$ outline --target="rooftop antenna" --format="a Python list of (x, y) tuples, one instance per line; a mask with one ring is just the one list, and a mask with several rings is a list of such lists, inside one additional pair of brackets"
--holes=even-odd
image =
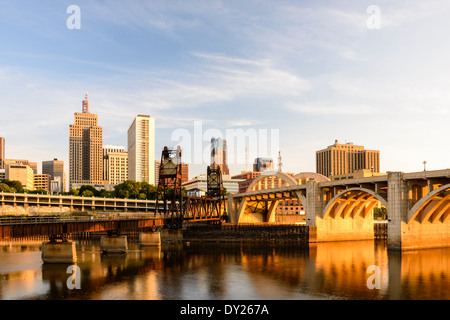
[(279, 151), (278, 158), (278, 171), (281, 172), (282, 172), (282, 162), (281, 151)]
[(88, 94), (86, 91), (85, 95), (85, 99), (82, 102), (82, 112), (85, 113), (89, 113), (89, 105)]
[(248, 167), (248, 151), (247, 146), (246, 144), (245, 151), (245, 171), (247, 171)]

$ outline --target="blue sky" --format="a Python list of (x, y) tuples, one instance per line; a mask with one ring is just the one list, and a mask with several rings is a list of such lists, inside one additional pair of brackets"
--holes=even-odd
[[(179, 129), (193, 132), (194, 121), (202, 121), (203, 130), (278, 130), (284, 172), (315, 171), (315, 151), (333, 144), (335, 139), (363, 145), (367, 148), (381, 150), (381, 171), (421, 171), (425, 159), (429, 170), (449, 168), (450, 150), (446, 143), (450, 135), (447, 122), (450, 118), (450, 47), (448, 38), (450, 5), (449, 1), (340, 1), (224, 1), (37, 1), (1, 0), (0, 5), (0, 135), (7, 139), (6, 157), (40, 162), (58, 157), (68, 163), (68, 135), (74, 112), (80, 111), (84, 93), (89, 92), (92, 113), (97, 113), (104, 132), (104, 144), (126, 145), (126, 132), (136, 114), (148, 114), (156, 119), (156, 157), (165, 145), (174, 147), (173, 134)], [(71, 4), (80, 7), (81, 29), (67, 29), (67, 9)], [(366, 10), (373, 4), (380, 9), (380, 29), (369, 29), (366, 22), (374, 16)], [(193, 164), (190, 176), (205, 172), (207, 163)], [(243, 163), (230, 166), (235, 175), (245, 168)], [(204, 149), (208, 149), (208, 137), (203, 138)], [(261, 151), (257, 156), (267, 156)]]

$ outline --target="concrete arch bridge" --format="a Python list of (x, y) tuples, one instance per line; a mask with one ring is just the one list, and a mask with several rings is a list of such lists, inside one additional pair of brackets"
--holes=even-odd
[[(275, 210), (278, 202), (287, 199), (298, 198), (306, 212), (306, 223), (309, 228), (310, 242), (374, 239), (373, 223), (373, 208), (384, 205), (388, 210), (388, 249), (408, 249), (442, 247), (450, 246), (450, 169), (409, 173), (397, 172), (389, 172), (385, 175), (343, 180), (332, 180), (316, 173), (302, 173), (292, 176), (282, 172), (266, 172), (254, 180), (245, 193), (228, 196), (228, 212), (232, 223), (275, 223)], [(277, 188), (267, 185), (278, 179)]]

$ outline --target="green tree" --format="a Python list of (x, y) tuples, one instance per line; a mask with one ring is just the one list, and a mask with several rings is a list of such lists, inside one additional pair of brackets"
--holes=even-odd
[(0, 192), (12, 192), (10, 187), (5, 183), (1, 182), (3, 183), (0, 183)]
[(72, 189), (67, 193), (70, 195), (74, 196), (78, 196), (79, 194), (79, 190), (77, 189)]
[(145, 195), (145, 199), (155, 200), (156, 199), (157, 191), (157, 187), (146, 182), (141, 182), (140, 185), (140, 193), (146, 194)]
[(16, 180), (13, 180), (6, 179), (2, 180), (2, 182), (9, 186), (11, 190), (10, 192), (24, 193), (24, 189), (21, 182)]
[(114, 191), (108, 191), (104, 189), (102, 189), (101, 191), (100, 189), (99, 195), (100, 197), (109, 198), (113, 198), (114, 196)]
[(82, 192), (82, 196), (85, 197), (93, 197), (94, 195), (94, 193), (90, 190), (85, 190)]
[(91, 191), (93, 195), (97, 197), (100, 196), (100, 191), (99, 191), (92, 186), (90, 185), (82, 185), (79, 189), (79, 194), (83, 195), (84, 191), (89, 190), (87, 191)]
[(114, 193), (115, 197), (122, 198), (130, 198), (134, 199), (138, 198), (141, 192), (140, 191), (141, 188), (140, 183), (133, 180), (127, 180), (122, 183), (115, 186), (114, 189)]
[(31, 191), (30, 191), (27, 193), (34, 194), (48, 194), (48, 193), (45, 189), (39, 188), (38, 189)]

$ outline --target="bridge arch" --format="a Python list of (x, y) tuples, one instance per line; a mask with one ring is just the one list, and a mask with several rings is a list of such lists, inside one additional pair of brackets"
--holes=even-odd
[(354, 217), (361, 215), (365, 218), (371, 211), (375, 205), (380, 201), (383, 206), (387, 207), (388, 205), (387, 199), (370, 189), (354, 187), (344, 190), (333, 197), (327, 204), (323, 212), (323, 218), (329, 217), (334, 218), (347, 218), (351, 216)]
[(331, 179), (321, 174), (313, 172), (300, 172), (302, 173), (298, 173), (293, 176), (294, 180), (297, 181), (300, 179), (304, 178), (307, 179), (313, 179), (317, 181), (318, 182), (322, 182), (331, 181)]
[(421, 199), (409, 210), (407, 218), (407, 223), (415, 221), (421, 223), (427, 222), (431, 223), (435, 223), (439, 221), (444, 222), (450, 215), (450, 184), (446, 184), (434, 190)]
[(272, 177), (276, 177), (284, 181), (286, 186), (292, 186), (297, 185), (297, 183), (295, 179), (291, 176), (285, 173), (278, 171), (263, 171), (258, 177), (254, 179), (247, 189), (246, 192), (255, 191), (253, 190), (252, 190), (259, 182), (265, 179)]
[[(294, 186), (298, 184), (296, 180), (292, 176), (280, 171), (267, 171), (263, 172), (251, 182), (246, 191), (247, 192), (258, 191), (254, 189), (261, 182), (266, 179), (271, 178), (277, 178), (282, 180), (282, 186), (285, 187)], [(254, 220), (247, 220), (250, 219), (245, 214), (247, 209), (252, 207), (252, 201), (247, 200), (244, 196), (240, 202), (237, 212), (236, 218), (236, 222), (254, 222), (256, 218), (250, 218)], [(269, 222), (274, 221), (275, 217), (275, 210), (280, 200), (281, 199), (271, 199), (268, 203), (267, 211), (267, 215), (262, 219)], [(300, 202), (306, 202), (306, 197), (298, 191), (295, 191), (295, 195), (299, 198)], [(282, 187), (278, 185), (274, 188), (279, 188)]]

